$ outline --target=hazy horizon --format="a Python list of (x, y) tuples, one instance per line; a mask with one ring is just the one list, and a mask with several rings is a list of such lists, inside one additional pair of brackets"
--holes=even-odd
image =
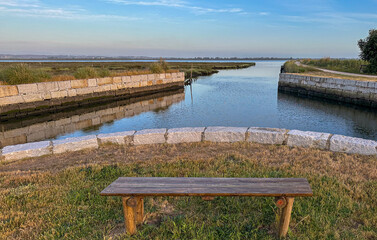
[(350, 1), (330, 0), (309, 0), (305, 1), (293, 0), (282, 1), (274, 0), (267, 1), (259, 0), (251, 2), (246, 0), (227, 1), (169, 0), (95, 0), (91, 1), (59, 0), (0, 0), (0, 54), (35, 55), (75, 55), (100, 56), (197, 57), (329, 57), (358, 58), (359, 51), (356, 41), (367, 36), (370, 29), (377, 27), (377, 15), (373, 9), (377, 9), (377, 0)]

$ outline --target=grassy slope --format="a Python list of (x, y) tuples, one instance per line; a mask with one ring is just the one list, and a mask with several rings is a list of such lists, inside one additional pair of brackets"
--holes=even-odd
[[(120, 75), (141, 74), (151, 73), (149, 69), (153, 62), (77, 62), (40, 62), (42, 63), (34, 62), (32, 63), (26, 63), (35, 73), (32, 75), (37, 75), (35, 79), (28, 81), (31, 82), (50, 81), (67, 80), (74, 79), (80, 69), (88, 67), (93, 68), (103, 74), (103, 73), (114, 76)], [(193, 77), (209, 75), (216, 73), (221, 69), (234, 69), (245, 68), (256, 65), (253, 63), (249, 63), (217, 62), (213, 63), (197, 62), (192, 63), (188, 62), (169, 62), (168, 64), (169, 68), (173, 71), (177, 70), (186, 72), (186, 77), (191, 76), (191, 69), (192, 67)], [(12, 66), (17, 66), (17, 63), (0, 63), (0, 81), (6, 82), (6, 79), (1, 79), (1, 73)], [(42, 79), (45, 75), (50, 76), (50, 79)]]
[(345, 72), (360, 74), (360, 69), (362, 65), (366, 65), (369, 63), (367, 62), (362, 60), (354, 59), (338, 59), (324, 58), (320, 59), (305, 59), (301, 62), (307, 65), (326, 69), (338, 71)]
[(314, 191), (314, 198), (296, 198), (289, 233), (289, 239), (377, 239), (377, 209), (376, 202), (377, 174), (375, 169), (376, 157), (352, 155), (315, 150), (244, 143), (228, 144), (201, 143), (197, 144), (166, 145), (130, 147), (116, 146), (108, 146), (98, 150), (42, 157), (0, 166), (0, 221), (0, 238), (19, 239), (194, 239), (275, 239), (276, 229), (275, 223), (277, 211), (272, 198), (254, 198), (220, 197), (210, 203), (194, 197), (146, 198), (145, 205), (147, 216), (145, 224), (140, 227), (138, 234), (132, 237), (125, 234), (124, 229), (121, 202), (120, 197), (101, 197), (98, 192), (120, 176), (225, 177), (307, 177)]
[(365, 81), (377, 81), (377, 78), (359, 77), (345, 75), (329, 73), (321, 71), (311, 67), (298, 66), (295, 62), (296, 61), (287, 61), (284, 65), (286, 73), (303, 74), (309, 76), (314, 76), (325, 77), (334, 78), (347, 79)]

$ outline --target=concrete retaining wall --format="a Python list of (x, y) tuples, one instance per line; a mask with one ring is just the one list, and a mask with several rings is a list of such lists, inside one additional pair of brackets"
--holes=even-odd
[(9, 86), (0, 86), (0, 117), (8, 116), (12, 118), (27, 115), (26, 113), (35, 111), (39, 114), (41, 112), (46, 111), (56, 106), (65, 106), (89, 99), (121, 95), (132, 95), (139, 92), (147, 92), (174, 86), (184, 87), (184, 72), (174, 73), (152, 74), (101, 78), (74, 80), (54, 82), (47, 82)]
[(266, 144), (281, 144), (293, 147), (299, 147), (316, 148), (338, 152), (367, 155), (377, 155), (377, 141), (363, 139), (325, 133), (269, 128), (259, 128), (253, 127), (249, 128), (235, 127), (205, 127), (201, 128), (147, 129), (146, 130), (94, 135), (76, 138), (72, 138), (61, 140), (45, 141), (4, 147), (0, 152), (0, 158), (2, 162), (41, 156), (49, 154), (56, 154), (65, 152), (99, 148), (102, 144), (111, 143), (132, 145), (155, 144), (161, 144), (165, 143), (169, 144), (199, 142), (203, 141), (232, 143), (235, 142), (252, 142)]
[(301, 95), (313, 96), (338, 101), (344, 102), (375, 108), (377, 108), (377, 82), (373, 81), (361, 81), (344, 79), (316, 77), (294, 74), (281, 73), (279, 79), (279, 91), (295, 93)]

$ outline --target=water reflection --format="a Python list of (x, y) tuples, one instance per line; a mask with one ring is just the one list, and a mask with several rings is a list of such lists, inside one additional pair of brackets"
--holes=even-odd
[(280, 121), (281, 125), (289, 129), (310, 129), (313, 131), (327, 131), (336, 134), (345, 134), (356, 137), (373, 139), (377, 139), (377, 114), (373, 109), (339, 103), (332, 101), (325, 101), (318, 98), (299, 97), (292, 94), (278, 92), (278, 105)]
[(111, 125), (116, 120), (133, 117), (145, 112), (153, 111), (157, 113), (162, 111), (166, 111), (172, 104), (185, 100), (184, 92), (182, 88), (181, 90), (154, 94), (142, 97), (135, 98), (103, 104), (98, 104), (92, 107), (78, 108), (72, 111), (53, 114), (15, 121), (0, 122), (0, 146), (6, 146), (55, 138), (63, 134), (65, 135), (81, 130), (84, 134), (96, 131), (107, 125)]

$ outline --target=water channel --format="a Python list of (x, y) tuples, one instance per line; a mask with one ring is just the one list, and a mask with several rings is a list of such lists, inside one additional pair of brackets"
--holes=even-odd
[(256, 66), (245, 69), (233, 70), (224, 70), (211, 76), (198, 78), (191, 86), (186, 86), (184, 90), (157, 94), (145, 97), (114, 102), (31, 119), (23, 119), (16, 121), (0, 122), (0, 130), (4, 133), (0, 134), (0, 142), (2, 146), (50, 139), (61, 139), (86, 135), (152, 128), (164, 128), (206, 126), (242, 126), (271, 127), (333, 133), (368, 139), (377, 140), (377, 110), (368, 109), (315, 99), (304, 98), (283, 93), (278, 93), (278, 75), (283, 61), (256, 61)]

